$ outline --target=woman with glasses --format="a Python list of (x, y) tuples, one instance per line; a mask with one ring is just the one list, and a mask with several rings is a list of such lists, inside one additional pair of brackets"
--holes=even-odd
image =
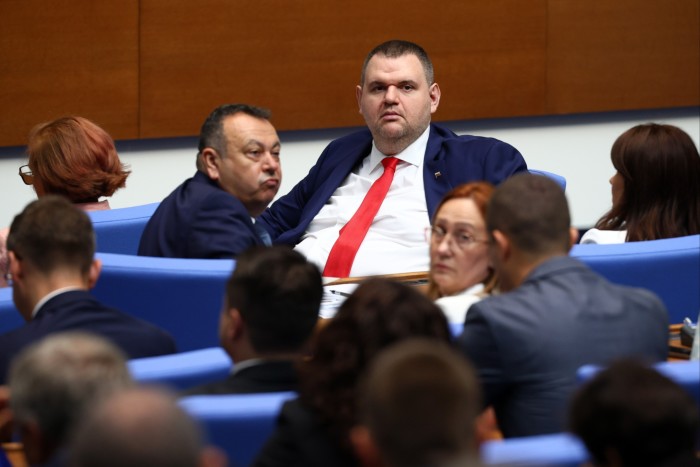
[(486, 206), (494, 189), (492, 185), (486, 182), (473, 182), (456, 187), (446, 195), (438, 206), (431, 226), (427, 232), (430, 248), (430, 264), (428, 294), (443, 310), (450, 322), (464, 323), (466, 312), (470, 305), (491, 293), (496, 282), (489, 262), (487, 248), (488, 238), (485, 223)]
[[(25, 184), (32, 185), (38, 197), (48, 194), (63, 195), (82, 209), (88, 211), (110, 209), (109, 202), (101, 198), (112, 196), (115, 191), (123, 187), (130, 172), (120, 160), (112, 138), (107, 132), (89, 120), (81, 117), (63, 117), (56, 120), (40, 124), (31, 130), (27, 147), (28, 164), (20, 167), (19, 174)], [(0, 228), (0, 287), (6, 286), (7, 254), (5, 247), (8, 230)]]

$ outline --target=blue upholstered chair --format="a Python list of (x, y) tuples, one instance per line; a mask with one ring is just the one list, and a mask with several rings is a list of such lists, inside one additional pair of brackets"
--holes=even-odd
[(100, 211), (94, 211), (88, 212), (95, 230), (97, 242), (97, 251), (109, 253), (129, 254), (133, 255), (137, 254), (138, 247), (143, 229), (160, 203), (153, 203), (144, 205)]
[(92, 293), (102, 302), (150, 322), (171, 333), (175, 339), (180, 352), (218, 346), (218, 326), (226, 282), (230, 276), (235, 264), (233, 260), (219, 260), (160, 258), (103, 253), (98, 253), (97, 257), (102, 261), (102, 273)]
[(685, 237), (607, 245), (586, 244), (573, 246), (571, 254), (611, 281), (616, 283), (649, 289), (657, 294), (668, 309), (670, 323), (681, 323), (685, 317), (696, 318), (700, 307), (700, 235)]
[[(671, 361), (669, 362), (661, 362), (654, 365), (655, 369), (688, 391), (688, 392), (700, 406), (700, 365), (698, 361)], [(601, 370), (601, 366), (591, 365), (585, 365), (578, 370), (577, 375), (577, 383), (582, 384), (591, 379), (597, 373)]]
[(4, 288), (0, 288), (0, 334), (4, 333), (19, 327), (24, 324), (24, 319), (23, 319), (14, 305), (12, 297), (12, 287), (6, 287)]
[(143, 384), (153, 384), (164, 385), (176, 390), (184, 390), (202, 384), (226, 378), (232, 370), (232, 362), (222, 348), (215, 347), (162, 356), (133, 359), (128, 362), (128, 366), (134, 380)]
[(588, 454), (584, 445), (578, 438), (569, 434), (561, 433), (555, 434), (491, 441), (484, 443), (481, 448), (482, 461), (485, 465), (517, 467), (521, 466), (554, 467), (577, 467), (588, 459)]
[(207, 434), (209, 443), (219, 447), (225, 451), (229, 458), (230, 465), (241, 466), (248, 466), (254, 459), (266, 440), (273, 431), (278, 413), (283, 403), (287, 400), (295, 397), (297, 393), (291, 392), (275, 393), (213, 396), (193, 396), (182, 399), (180, 403), (185, 410), (202, 424)]
[(540, 175), (545, 176), (550, 178), (559, 184), (564, 192), (566, 189), (566, 180), (564, 177), (554, 173), (542, 170), (531, 169), (527, 170), (532, 174)]

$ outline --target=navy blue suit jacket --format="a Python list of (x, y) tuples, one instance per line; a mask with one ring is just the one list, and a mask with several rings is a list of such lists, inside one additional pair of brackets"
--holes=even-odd
[(242, 369), (231, 374), (226, 379), (194, 387), (184, 392), (182, 396), (203, 395), (238, 394), (298, 391), (298, 380), (293, 360), (276, 360), (262, 362)]
[[(424, 162), (424, 186), (429, 218), (433, 217), (436, 206), (447, 192), (458, 185), (472, 181), (485, 180), (497, 184), (513, 174), (528, 169), (520, 153), (513, 147), (496, 139), (473, 136), (458, 136), (449, 130), (433, 124), (430, 129)], [(266, 228), (274, 242), (295, 245), (316, 215), (354, 168), (371, 152), (372, 134), (366, 129), (335, 140), (328, 145), (309, 174), (286, 195), (280, 198), (258, 218), (257, 222)]]
[(666, 360), (668, 348), (668, 314), (662, 302), (650, 291), (612, 284), (573, 258), (565, 256), (551, 259), (536, 268), (516, 290), (482, 300), (469, 308), (458, 344), (475, 366), (483, 386), (485, 404), (494, 406), (499, 427), (506, 438), (559, 432), (564, 430), (568, 400), (574, 388), (577, 369), (586, 364), (606, 365), (613, 359), (631, 356), (651, 362)]
[(204, 173), (198, 171), (193, 177), (187, 180), (162, 201), (147, 224), (142, 235), (137, 255), (162, 257), (211, 259), (218, 258), (232, 258), (254, 245), (264, 244), (257, 234), (249, 213), (243, 204), (236, 198), (222, 189)]
[(94, 333), (106, 338), (121, 349), (129, 359), (174, 353), (176, 349), (173, 338), (166, 332), (146, 322), (115, 309), (104, 306), (87, 291), (77, 290), (62, 293), (50, 299), (41, 307), (34, 318), (23, 326), (0, 336), (0, 385), (5, 383), (11, 360), (25, 347), (51, 334), (66, 331), (80, 331)]

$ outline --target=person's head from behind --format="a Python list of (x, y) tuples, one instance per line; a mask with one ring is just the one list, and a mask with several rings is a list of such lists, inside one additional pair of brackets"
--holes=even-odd
[(478, 457), (475, 429), (476, 418), (481, 409), (480, 390), (473, 368), (465, 359), (443, 343), (434, 340), (410, 339), (397, 344), (382, 352), (371, 365), (364, 379), (359, 398), (360, 424), (352, 430), (353, 446), (365, 466), (410, 467), (457, 465), (458, 461), (467, 462)]
[(36, 294), (52, 292), (48, 289), (71, 285), (87, 289), (93, 286), (99, 276), (100, 262), (94, 259), (95, 239), (92, 223), (86, 214), (61, 196), (47, 195), (28, 204), (22, 212), (15, 217), (11, 225), (7, 241), (9, 267), (13, 283), (13, 297), (17, 308), (27, 320), (38, 300), (43, 297)]
[(31, 175), (22, 177), (27, 182), (31, 183), (39, 197), (48, 194), (56, 194), (65, 196), (73, 203), (97, 202), (99, 198), (112, 196), (115, 191), (123, 187), (130, 172), (120, 160), (112, 139), (107, 132), (89, 120), (81, 117), (64, 117), (50, 122), (39, 124), (31, 130), (27, 150), (29, 159), (28, 164)]
[(440, 97), (440, 87), (435, 83), (432, 62), (423, 48), (411, 42), (400, 40), (390, 40), (379, 45), (369, 52), (363, 65), (360, 82), (356, 89), (356, 96), (360, 112), (372, 134), (378, 149), (386, 155), (394, 155), (402, 151), (417, 139), (429, 125), (432, 115), (438, 108)]
[(312, 333), (317, 321), (322, 294), (322, 279), (318, 268), (309, 262), (299, 253), (286, 246), (255, 247), (246, 251), (237, 258), (236, 267), (227, 284), (225, 305), (220, 324), (220, 339), (223, 347), (233, 359), (260, 357), (292, 357), (300, 354)]
[(570, 214), (565, 194), (559, 185), (548, 177), (526, 173), (513, 176), (497, 187), (490, 200), (487, 209), (486, 223), (490, 238), (489, 253), (492, 264), (498, 277), (501, 290), (508, 291), (518, 286), (523, 279), (523, 275), (542, 262), (552, 257), (566, 255), (579, 236), (577, 231), (570, 227)]
[(485, 220), (487, 204), (494, 190), (493, 186), (487, 182), (474, 182), (459, 186), (447, 193), (436, 209), (430, 232), (430, 271), (428, 295), (432, 298), (457, 294), (479, 283), (485, 283), (489, 292), (493, 287), (493, 272), (489, 263), (487, 243), (488, 239)]
[(280, 160), (280, 142), (275, 129), (269, 120), (271, 114), (268, 110), (244, 104), (227, 104), (218, 107), (207, 117), (200, 131), (197, 160), (197, 168), (218, 184), (220, 188), (239, 199), (253, 217), (260, 215), (277, 193), (282, 179)]
[(70, 452), (70, 466), (77, 467), (166, 466), (171, 467), (194, 467), (226, 465), (222, 453), (215, 452), (205, 446), (200, 428), (195, 422), (178, 404), (175, 396), (155, 388), (133, 388), (120, 391), (101, 400), (84, 418), (76, 429)]
[(10, 405), (30, 464), (44, 463), (59, 450), (66, 446), (77, 423), (95, 401), (114, 391), (133, 385), (122, 351), (99, 336), (84, 333), (70, 332), (52, 335), (25, 349), (14, 359), (9, 372)]
[(616, 172), (610, 180), (612, 191), (612, 209), (598, 221), (597, 227), (608, 230), (627, 229), (629, 242), (682, 236), (700, 233), (700, 153), (688, 134), (674, 126), (650, 123), (633, 127), (618, 137), (611, 148), (611, 159)]
[(674, 459), (693, 459), (700, 425), (698, 407), (689, 394), (675, 383), (652, 368), (631, 360), (620, 360), (599, 373), (576, 393), (570, 406), (569, 423), (571, 431), (582, 439), (596, 465), (622, 467), (664, 465)]
[(362, 283), (341, 306), (337, 314), (317, 335), (311, 350), (312, 358), (300, 364), (300, 393), (302, 400), (315, 409), (319, 416), (330, 423), (330, 429), (341, 445), (349, 449), (348, 430), (355, 424), (356, 387), (360, 376), (368, 364), (381, 350), (394, 343), (412, 337), (424, 337), (448, 343), (452, 337), (444, 314), (433, 302), (420, 292), (409, 286), (385, 279), (375, 278)]

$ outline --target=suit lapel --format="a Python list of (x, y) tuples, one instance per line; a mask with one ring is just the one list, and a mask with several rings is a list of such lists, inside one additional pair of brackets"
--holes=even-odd
[(448, 178), (447, 169), (443, 155), (441, 151), (443, 139), (437, 132), (435, 126), (431, 125), (430, 133), (425, 155), (423, 172), (425, 197), (428, 210), (429, 219), (432, 220), (435, 210), (445, 193), (453, 188)]

